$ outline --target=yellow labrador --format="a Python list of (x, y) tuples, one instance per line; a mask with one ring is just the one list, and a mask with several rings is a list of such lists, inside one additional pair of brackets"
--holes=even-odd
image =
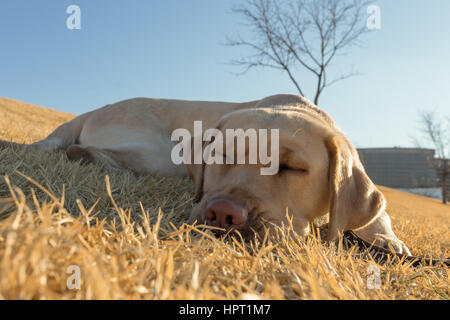
[[(328, 240), (335, 240), (344, 230), (354, 230), (358, 236), (369, 242), (375, 241), (378, 246), (392, 246), (396, 252), (411, 255), (408, 249), (392, 231), (390, 219), (385, 210), (385, 198), (366, 174), (354, 147), (327, 114), (302, 97), (291, 95), (276, 95), (261, 100), (243, 103), (204, 102), (139, 98), (119, 102), (82, 115), (56, 129), (49, 137), (29, 146), (45, 150), (60, 148), (65, 149), (70, 159), (85, 159), (115, 168), (128, 168), (137, 172), (146, 172), (177, 176), (190, 175), (195, 183), (198, 202), (192, 211), (190, 221), (199, 221), (225, 230), (238, 229), (246, 238), (261, 230), (263, 220), (279, 224), (286, 221), (286, 212), (291, 216), (296, 231), (303, 236), (309, 232), (310, 222), (324, 216), (329, 215)], [(225, 129), (279, 129), (279, 169), (276, 175), (260, 175), (260, 164), (201, 164), (175, 165), (171, 159), (171, 153), (176, 143), (171, 140), (171, 133), (178, 128), (184, 128), (193, 133), (195, 120), (201, 120), (204, 128), (215, 128), (225, 134)], [(222, 156), (235, 158), (235, 154)]]

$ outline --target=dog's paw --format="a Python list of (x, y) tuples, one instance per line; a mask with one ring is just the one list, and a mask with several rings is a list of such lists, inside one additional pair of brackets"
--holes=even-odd
[(411, 254), (407, 246), (400, 240), (397, 237), (393, 236), (389, 236), (382, 234), (376, 234), (375, 236), (375, 240), (374, 245), (380, 247), (390, 250), (393, 249), (395, 253), (402, 254), (409, 256), (411, 256)]

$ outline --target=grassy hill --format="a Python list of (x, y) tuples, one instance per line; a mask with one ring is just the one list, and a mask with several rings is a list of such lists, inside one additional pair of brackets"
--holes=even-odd
[(0, 97), (0, 140), (8, 140), (23, 143), (30, 143), (44, 138), (56, 128), (57, 126), (74, 118), (75, 116), (71, 114), (49, 109), (18, 101), (13, 99)]
[[(208, 233), (183, 224), (192, 205), (193, 196), (192, 183), (187, 179), (180, 180), (146, 175), (137, 176), (129, 172), (111, 172), (93, 164), (83, 165), (78, 162), (69, 162), (62, 152), (43, 153), (9, 149), (0, 150), (0, 299), (84, 298), (165, 299), (230, 299), (253, 298), (285, 299), (440, 299), (449, 297), (448, 267), (427, 267), (413, 268), (397, 262), (389, 262), (380, 267), (381, 287), (377, 290), (367, 288), (368, 267), (375, 262), (360, 257), (353, 252), (335, 248), (313, 236), (302, 239), (288, 232), (289, 226), (281, 229), (279, 234), (253, 246), (237, 241), (219, 241)], [(380, 186), (386, 197), (395, 232), (408, 246), (413, 254), (438, 258), (450, 256), (450, 208), (433, 199), (410, 194)], [(43, 138), (56, 127), (75, 116), (4, 98), (0, 98), (0, 139), (29, 143)], [(67, 287), (68, 267), (78, 265), (82, 273), (80, 290), (71, 290)]]

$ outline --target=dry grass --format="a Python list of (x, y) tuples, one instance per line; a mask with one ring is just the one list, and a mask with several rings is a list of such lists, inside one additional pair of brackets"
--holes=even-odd
[[(63, 153), (29, 153), (8, 149), (0, 151), (0, 184), (0, 298), (15, 299), (223, 299), (257, 298), (272, 299), (440, 299), (449, 297), (448, 268), (442, 267), (412, 268), (405, 264), (391, 262), (379, 267), (381, 271), (381, 288), (367, 289), (368, 266), (375, 263), (359, 258), (355, 251), (347, 251), (327, 245), (316, 236), (300, 239), (283, 227), (275, 234), (258, 243), (250, 245), (236, 240), (223, 241), (183, 223), (192, 204), (192, 185), (190, 181), (146, 176), (136, 176), (129, 172), (109, 172), (98, 166), (68, 162)], [(445, 206), (434, 200), (404, 193), (387, 188), (382, 188), (389, 202), (389, 209), (397, 235), (404, 240), (414, 254), (437, 257), (449, 256), (449, 222), (450, 206)], [(21, 117), (15, 119), (9, 114), (11, 120), (20, 131), (10, 128), (0, 121), (1, 138), (23, 142), (31, 142), (41, 138), (59, 123), (46, 125), (44, 134)], [(81, 289), (69, 290), (66, 285), (69, 275), (67, 271), (70, 265), (79, 265), (81, 272)], [(0, 100), (0, 114), (5, 110)], [(45, 112), (49, 119), (53, 112)]]

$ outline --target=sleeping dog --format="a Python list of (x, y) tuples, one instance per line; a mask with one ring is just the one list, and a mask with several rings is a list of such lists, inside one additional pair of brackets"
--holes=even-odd
[[(206, 102), (139, 98), (118, 102), (82, 115), (59, 127), (45, 139), (28, 146), (28, 148), (44, 150), (63, 149), (71, 160), (83, 159), (114, 168), (128, 168), (138, 173), (146, 172), (175, 176), (189, 175), (194, 180), (197, 202), (191, 213), (190, 222), (198, 221), (214, 227), (227, 233), (237, 229), (246, 239), (263, 230), (263, 220), (278, 225), (290, 218), (296, 232), (302, 235), (309, 234), (311, 222), (326, 216), (328, 221), (328, 240), (333, 241), (346, 231), (351, 229), (359, 237), (370, 243), (383, 248), (392, 247), (396, 253), (409, 256), (410, 252), (403, 242), (397, 238), (392, 229), (390, 219), (385, 209), (385, 198), (366, 174), (354, 146), (326, 113), (301, 96), (287, 95), (277, 95), (255, 101), (240, 103)], [(277, 145), (278, 160), (276, 173), (265, 175), (260, 170), (268, 165), (260, 163), (207, 163), (203, 161), (195, 163), (178, 164), (172, 161), (174, 148), (178, 143), (171, 138), (173, 131), (181, 128), (194, 135), (194, 121), (201, 121), (204, 129), (213, 129), (216, 134), (232, 129), (277, 130), (277, 138), (266, 136), (266, 142), (272, 146)], [(234, 141), (223, 141), (224, 148), (215, 150), (214, 158), (235, 159), (239, 157), (226, 146)], [(244, 158), (250, 158), (252, 149), (245, 145)], [(214, 140), (202, 141), (201, 150), (205, 150)]]

